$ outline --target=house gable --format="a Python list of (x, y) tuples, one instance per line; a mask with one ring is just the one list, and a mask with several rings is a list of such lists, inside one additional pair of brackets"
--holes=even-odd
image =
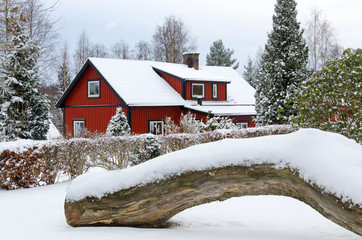
[[(56, 105), (56, 107), (62, 108), (66, 107), (75, 106), (87, 106), (114, 105), (126, 107), (127, 104), (109, 84), (105, 78), (102, 75), (93, 65), (88, 59), (87, 61), (77, 75)], [(96, 98), (88, 98), (88, 80), (99, 80), (100, 84), (100, 96)]]

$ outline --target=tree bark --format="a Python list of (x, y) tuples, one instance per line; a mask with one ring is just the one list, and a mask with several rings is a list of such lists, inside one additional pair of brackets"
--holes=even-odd
[(155, 227), (163, 227), (167, 225), (167, 221), (176, 214), (190, 207), (218, 200), (222, 201), (230, 198), (251, 195), (280, 195), (292, 197), (306, 203), (330, 220), (343, 227), (362, 236), (362, 208), (356, 205), (351, 208), (349, 203), (344, 203), (333, 195), (325, 193), (322, 189), (299, 178), (298, 174), (289, 169), (276, 169), (271, 165), (264, 164), (248, 166), (231, 166), (208, 170), (187, 172), (177, 176), (173, 176), (165, 180), (157, 181), (141, 186), (137, 186), (110, 194), (101, 198), (88, 197), (79, 201), (65, 201), (65, 213), (68, 224), (75, 227), (80, 226), (97, 226), (101, 225), (116, 226)]

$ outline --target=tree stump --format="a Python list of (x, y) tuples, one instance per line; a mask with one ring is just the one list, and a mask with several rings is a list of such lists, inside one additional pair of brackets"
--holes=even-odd
[(362, 236), (362, 210), (360, 206), (350, 206), (333, 195), (326, 193), (318, 187), (306, 182), (290, 169), (277, 169), (269, 164), (247, 166), (229, 166), (210, 170), (194, 171), (187, 172), (164, 180), (160, 180), (144, 185), (122, 190), (105, 196), (101, 198), (88, 197), (78, 201), (65, 201), (65, 213), (68, 224), (75, 227), (80, 226), (97, 226), (101, 225), (110, 226), (157, 227), (164, 227), (169, 219), (181, 211), (194, 206), (214, 201), (249, 195), (279, 195), (288, 196), (299, 200), (309, 205), (327, 218), (339, 225), (357, 234)]

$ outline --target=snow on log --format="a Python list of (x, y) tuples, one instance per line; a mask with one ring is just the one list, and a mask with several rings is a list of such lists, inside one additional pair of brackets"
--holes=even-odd
[(263, 137), (248, 139), (231, 139), (195, 146), (159, 157), (137, 166), (122, 170), (85, 174), (75, 179), (69, 186), (65, 203), (65, 213), (68, 224), (75, 226), (108, 225), (146, 227), (164, 227), (172, 216), (190, 207), (213, 201), (248, 195), (280, 195), (292, 197), (301, 200), (337, 224), (362, 236), (362, 146), (342, 136), (311, 129), (304, 129), (297, 132), (285, 135)]

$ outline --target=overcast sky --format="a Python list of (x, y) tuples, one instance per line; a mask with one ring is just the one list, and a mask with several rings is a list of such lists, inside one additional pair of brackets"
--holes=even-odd
[[(267, 33), (271, 31), (275, 0), (130, 0), (62, 0), (54, 15), (61, 17), (58, 25), (62, 25), (60, 32), (62, 39), (67, 41), (73, 51), (81, 32), (85, 29), (92, 43), (102, 43), (108, 47), (121, 39), (130, 44), (132, 48), (138, 41), (143, 40), (151, 42), (154, 31), (157, 25), (162, 25), (166, 16), (173, 15), (182, 19), (192, 35), (196, 38), (201, 64), (205, 64), (205, 60), (211, 44), (218, 39), (222, 39), (225, 46), (235, 50), (234, 57), (240, 61), (239, 73), (243, 71), (248, 55), (254, 57), (259, 47), (263, 47), (267, 39)], [(337, 36), (338, 42), (343, 47), (362, 48), (362, 0), (297, 0), (298, 20), (304, 25), (314, 5), (321, 10), (324, 16), (331, 24)]]

